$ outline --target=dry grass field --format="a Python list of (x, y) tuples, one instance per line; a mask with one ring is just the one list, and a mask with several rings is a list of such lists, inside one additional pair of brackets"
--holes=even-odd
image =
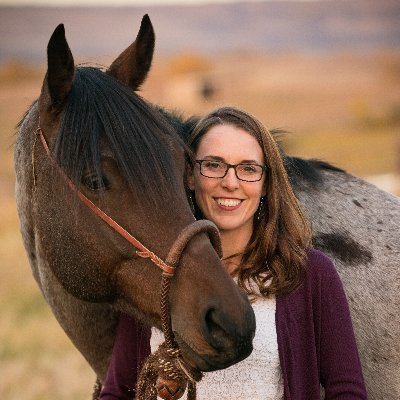
[[(294, 54), (268, 56), (244, 52), (239, 54), (225, 54), (213, 59), (190, 53), (182, 53), (167, 59), (156, 58), (151, 76), (141, 92), (144, 97), (169, 108), (179, 110), (183, 115), (202, 114), (218, 105), (231, 104), (242, 107), (254, 113), (269, 127), (282, 127), (292, 132), (282, 139), (282, 145), (290, 154), (323, 159), (343, 168), (352, 173), (373, 180), (387, 190), (399, 195), (400, 144), (400, 54), (386, 52), (363, 54), (298, 55)], [(12, 63), (0, 66), (0, 310), (1, 315), (0, 336), (0, 396), (2, 400), (89, 399), (95, 376), (78, 352), (73, 347), (57, 324), (33, 280), (20, 238), (14, 196), (13, 147), (15, 125), (39, 92), (43, 75), (43, 68)], [(207, 97), (202, 94), (205, 86), (212, 89)]]

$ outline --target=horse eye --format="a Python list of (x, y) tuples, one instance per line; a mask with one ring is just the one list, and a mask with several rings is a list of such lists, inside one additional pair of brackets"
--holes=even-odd
[(84, 176), (82, 180), (82, 184), (88, 189), (92, 191), (103, 191), (109, 189), (110, 185), (106, 177), (104, 176), (99, 176), (96, 174), (92, 174), (90, 175)]

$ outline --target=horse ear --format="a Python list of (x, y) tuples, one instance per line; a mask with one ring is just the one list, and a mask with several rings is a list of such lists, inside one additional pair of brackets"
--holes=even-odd
[(107, 71), (107, 73), (130, 87), (136, 91), (145, 80), (150, 69), (153, 56), (155, 40), (155, 36), (152, 24), (148, 15), (146, 14), (142, 19), (140, 29), (135, 41), (116, 58)]
[(52, 106), (60, 106), (65, 100), (71, 90), (75, 69), (73, 57), (65, 37), (64, 24), (59, 24), (50, 38), (47, 49), (48, 62), (47, 83)]

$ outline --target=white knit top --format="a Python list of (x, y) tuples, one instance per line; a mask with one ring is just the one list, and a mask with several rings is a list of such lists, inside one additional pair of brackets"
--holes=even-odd
[[(269, 299), (259, 298), (252, 304), (256, 319), (256, 331), (253, 343), (253, 351), (250, 356), (241, 362), (223, 370), (205, 373), (203, 378), (197, 385), (197, 400), (230, 400), (234, 399), (247, 400), (283, 400), (283, 380), (279, 360), (275, 319), (276, 302), (274, 297)], [(152, 327), (151, 347), (153, 353), (164, 340), (162, 332)]]

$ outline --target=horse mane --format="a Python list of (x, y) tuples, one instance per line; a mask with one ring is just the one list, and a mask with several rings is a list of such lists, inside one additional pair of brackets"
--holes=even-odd
[(166, 196), (173, 197), (172, 184), (175, 172), (172, 142), (177, 141), (181, 142), (172, 125), (162, 113), (133, 92), (130, 88), (95, 67), (77, 67), (74, 82), (65, 107), (53, 152), (58, 163), (75, 183), (80, 187), (82, 175), (86, 168), (94, 172), (102, 179), (100, 142), (104, 139), (109, 146), (120, 172), (133, 192), (146, 192), (146, 198), (142, 200), (155, 206), (165, 204)]
[(304, 183), (305, 183), (312, 187), (316, 187), (324, 183), (322, 171), (327, 170), (333, 171), (341, 173), (345, 173), (344, 170), (326, 162), (318, 159), (305, 159), (284, 155), (285, 166), (292, 186), (298, 188)]
[(184, 143), (187, 143), (189, 137), (191, 133), (200, 119), (200, 118), (196, 116), (192, 116), (186, 120), (180, 113), (175, 110), (171, 111), (163, 108), (159, 108), (159, 110), (166, 118), (169, 122), (174, 128)]

